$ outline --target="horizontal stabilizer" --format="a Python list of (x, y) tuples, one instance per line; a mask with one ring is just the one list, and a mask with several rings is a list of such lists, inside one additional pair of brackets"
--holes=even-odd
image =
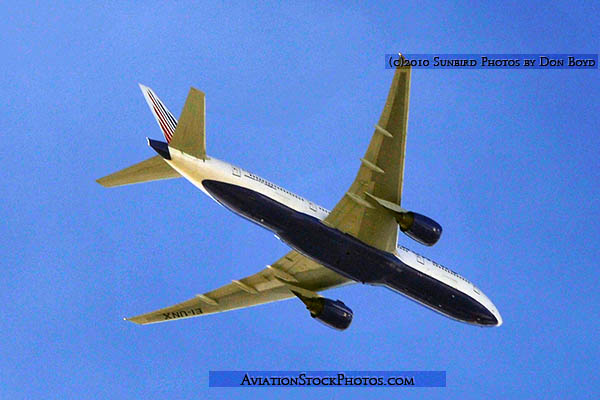
[(175, 130), (169, 143), (170, 146), (199, 159), (206, 159), (205, 120), (205, 94), (195, 88), (191, 88), (187, 98)]
[(166, 163), (162, 156), (155, 156), (151, 158), (97, 180), (99, 184), (105, 187), (113, 187), (139, 183), (180, 177), (181, 175)]

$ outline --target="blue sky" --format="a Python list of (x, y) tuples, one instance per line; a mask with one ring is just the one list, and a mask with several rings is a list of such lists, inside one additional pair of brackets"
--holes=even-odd
[[(430, 2), (350, 3), (295, 2), (275, 4), (192, 2), (163, 3), (31, 2), (4, 1), (0, 6), (0, 86), (3, 129), (0, 221), (2, 273), (0, 280), (0, 398), (303, 398), (307, 395), (331, 398), (598, 398), (598, 275), (600, 118), (597, 103), (600, 94), (599, 71), (423, 70), (413, 71), (403, 206), (431, 216), (445, 227), (438, 245), (428, 249), (402, 236), (399, 242), (467, 276), (493, 300), (505, 322), (499, 329), (481, 329), (449, 320), (384, 289), (357, 285), (328, 292), (354, 309), (355, 319), (349, 330), (339, 333), (314, 322), (299, 301), (288, 301), (240, 311), (151, 326), (136, 326), (121, 318), (166, 306), (256, 272), (288, 251), (273, 235), (221, 208), (183, 179), (107, 190), (93, 180), (153, 155), (144, 137), (162, 137), (136, 83), (151, 86), (177, 116), (192, 85), (207, 93), (207, 152), (241, 166), (331, 209), (352, 182), (384, 102), (393, 72), (382, 67), (384, 53), (598, 53), (600, 9), (596, 2), (505, 2), (482, 6)], [(209, 389), (208, 370), (448, 370), (446, 389)]]

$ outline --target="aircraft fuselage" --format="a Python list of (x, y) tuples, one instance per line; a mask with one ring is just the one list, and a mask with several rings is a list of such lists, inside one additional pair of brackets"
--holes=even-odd
[(266, 228), (295, 250), (328, 268), (354, 281), (387, 287), (453, 319), (481, 326), (499, 326), (503, 321), (490, 300), (473, 285), (457, 274), (403, 247), (395, 254), (383, 251), (368, 245), (350, 235), (328, 226), (322, 221), (328, 212), (323, 208), (257, 176), (233, 165), (211, 158), (200, 160), (170, 148), (171, 159), (166, 161), (176, 170), (219, 203), (234, 212)]

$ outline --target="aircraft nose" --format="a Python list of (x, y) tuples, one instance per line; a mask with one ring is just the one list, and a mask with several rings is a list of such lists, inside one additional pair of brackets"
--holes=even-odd
[(489, 306), (487, 308), (489, 319), (490, 320), (486, 321), (488, 326), (492, 326), (497, 327), (501, 326), (503, 322), (503, 320), (498, 310), (493, 303), (490, 302)]
[(490, 302), (486, 305), (481, 304), (479, 311), (477, 314), (477, 324), (483, 326), (492, 327), (496, 327), (501, 326), (503, 322), (502, 318), (500, 314), (494, 305)]
[(497, 322), (496, 326), (498, 327), (502, 325), (503, 324), (503, 320), (500, 314), (496, 309), (494, 314), (497, 320)]

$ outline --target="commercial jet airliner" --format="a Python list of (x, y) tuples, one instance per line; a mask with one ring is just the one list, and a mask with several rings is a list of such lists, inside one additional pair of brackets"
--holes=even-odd
[(386, 287), (450, 318), (479, 326), (501, 326), (502, 319), (497, 309), (485, 294), (473, 284), (455, 272), (425, 257), (397, 244), (399, 230), (422, 245), (431, 246), (437, 242), (442, 232), (441, 226), (429, 217), (401, 208), (401, 204), (408, 117), (411, 68), (406, 66), (396, 69), (386, 102), (354, 181), (342, 198), (331, 211), (239, 167), (209, 156), (206, 151), (205, 130), (205, 94), (197, 89), (191, 88), (178, 122), (150, 88), (140, 85), (146, 100), (167, 142), (148, 139), (148, 143), (159, 155), (97, 180), (102, 186), (111, 187), (163, 179), (184, 177), (214, 200), (235, 213), (271, 231), (282, 241), (291, 247), (291, 251), (261, 271), (175, 305), (126, 319), (140, 325), (200, 316), (253, 306), (290, 298), (297, 298), (305, 304), (312, 317), (333, 328), (341, 330), (347, 329), (353, 318), (353, 311), (341, 301), (322, 297), (319, 293), (328, 289), (359, 282), (365, 284)]

